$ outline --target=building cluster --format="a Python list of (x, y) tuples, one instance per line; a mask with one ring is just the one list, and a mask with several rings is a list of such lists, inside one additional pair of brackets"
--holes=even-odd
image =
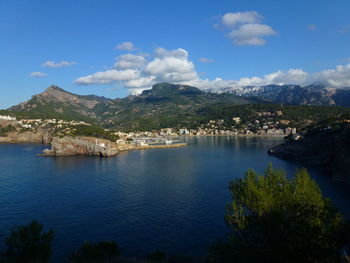
[(16, 121), (16, 117), (12, 117), (8, 115), (4, 116), (6, 115), (0, 115), (0, 120), (12, 121)]
[(61, 128), (65, 128), (69, 130), (69, 127), (73, 126), (82, 125), (91, 125), (82, 121), (69, 121), (53, 119), (23, 119), (19, 120), (15, 117), (8, 116), (4, 116), (0, 115), (0, 120), (7, 121), (11, 121), (11, 125), (14, 126), (18, 127), (20, 129), (30, 129), (32, 130), (36, 128), (44, 128), (48, 127)]
[[(179, 128), (164, 128), (159, 130), (138, 132), (124, 132), (107, 130), (118, 136), (118, 143), (131, 143), (143, 146), (143, 145), (156, 144), (171, 144), (175, 137), (181, 136), (230, 135), (251, 135), (274, 136), (285, 136), (297, 134), (297, 129), (294, 127), (290, 127), (290, 121), (285, 119), (280, 119), (283, 115), (283, 111), (277, 111), (275, 112), (257, 112), (256, 117), (248, 121), (238, 116), (232, 116), (232, 120), (226, 121), (224, 119), (210, 120), (206, 123), (200, 125), (196, 128), (189, 128), (185, 127)], [(63, 136), (70, 133), (76, 125), (91, 125), (82, 121), (68, 121), (53, 119), (27, 119), (17, 120), (13, 117), (0, 115), (0, 120), (16, 121), (19, 126), (23, 128), (32, 129), (40, 127), (43, 128), (47, 127), (58, 128), (59, 133)]]
[(288, 127), (290, 120), (276, 120), (276, 117), (279, 117), (283, 115), (283, 111), (277, 111), (275, 112), (258, 112), (256, 118), (250, 121), (243, 123), (242, 119), (238, 116), (233, 116), (230, 125), (226, 124), (224, 119), (210, 120), (205, 124), (201, 124), (197, 129), (191, 129), (184, 127), (179, 129), (173, 128), (164, 128), (159, 130), (143, 132), (128, 132), (130, 133), (117, 132), (114, 134), (119, 136), (121, 142), (131, 141), (132, 140), (136, 143), (142, 144), (147, 143), (156, 143), (160, 140), (156, 138), (164, 138), (163, 143), (168, 138), (172, 138), (178, 136), (190, 136), (213, 135), (250, 135), (273, 136), (287, 136), (291, 134), (294, 135), (298, 132), (295, 127)]
[(32, 128), (41, 126), (42, 127), (47, 125), (54, 126), (54, 127), (61, 128), (65, 126), (69, 126), (86, 125), (91, 125), (82, 121), (69, 121), (53, 119), (23, 119), (21, 120), (16, 122), (20, 125), (25, 128)]

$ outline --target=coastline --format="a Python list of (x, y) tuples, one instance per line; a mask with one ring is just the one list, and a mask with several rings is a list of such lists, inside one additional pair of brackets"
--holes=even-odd
[[(166, 137), (172, 138), (187, 137), (228, 137), (226, 136), (233, 137), (268, 137), (279, 138), (283, 138), (287, 135), (269, 135), (249, 134), (202, 134), (200, 135), (173, 135), (163, 136)], [(0, 145), (3, 144), (33, 144), (50, 145), (50, 142), (41, 140), (17, 140), (12, 138), (6, 137), (0, 137)], [(161, 148), (168, 148), (166, 147), (158, 147)], [(159, 145), (157, 146), (161, 146), (163, 145)], [(171, 147), (169, 148), (173, 148), (175, 147)]]
[[(119, 153), (134, 150), (166, 149), (185, 147), (185, 146), (189, 145), (185, 142), (180, 142), (172, 144), (154, 144), (146, 145), (124, 144), (119, 144), (107, 140), (90, 137), (63, 137), (65, 138), (52, 137), (50, 142), (47, 140), (39, 140), (31, 136), (24, 139), (23, 137), (19, 140), (15, 140), (14, 138), (4, 137), (0, 137), (0, 144), (31, 144), (51, 146), (51, 149), (46, 149), (41, 153), (36, 155), (40, 157), (61, 156), (69, 156), (80, 155), (93, 156), (112, 157), (118, 155)], [(258, 138), (284, 138), (284, 135), (274, 135), (242, 134), (203, 134), (199, 135), (175, 135), (165, 136), (163, 137), (176, 138), (183, 137), (181, 138), (210, 137), (235, 137)]]
[[(167, 149), (184, 147), (188, 145), (187, 143), (175, 143), (177, 144), (165, 145), (157, 145), (139, 146), (135, 146), (123, 147), (117, 148), (117, 152), (113, 155), (105, 156), (103, 157), (113, 157), (118, 155), (119, 153), (124, 152), (135, 150), (142, 150), (161, 149)], [(43, 157), (62, 156), (74, 156), (78, 155), (97, 156), (102, 156), (99, 154), (90, 154), (70, 153), (61, 153), (46, 152), (39, 154), (36, 155), (39, 157)]]
[(226, 136), (233, 137), (268, 137), (279, 138), (283, 138), (287, 135), (277, 135), (279, 134), (273, 135), (268, 135), (250, 134), (216, 134), (218, 135), (212, 134), (205, 134), (201, 135), (180, 135), (168, 136), (173, 138), (180, 137), (228, 137)]

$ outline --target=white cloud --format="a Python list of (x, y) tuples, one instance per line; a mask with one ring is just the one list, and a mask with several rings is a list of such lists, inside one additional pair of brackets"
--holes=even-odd
[(308, 73), (300, 69), (291, 69), (284, 71), (280, 70), (266, 75), (262, 77), (247, 77), (236, 80), (226, 80), (219, 78), (213, 80), (197, 78), (183, 83), (203, 89), (219, 89), (234, 86), (240, 87), (249, 86), (259, 86), (275, 84), (275, 85), (296, 84), (303, 86), (316, 82), (321, 82), (326, 84), (327, 86), (335, 88), (350, 87), (350, 64), (346, 65), (339, 65), (334, 68), (336, 69), (329, 69), (315, 73)]
[(204, 57), (200, 58), (199, 57), (199, 61), (203, 63), (213, 63), (214, 61), (214, 60)]
[(228, 27), (233, 27), (239, 24), (255, 23), (259, 23), (262, 19), (262, 17), (258, 12), (254, 11), (247, 11), (249, 12), (245, 12), (227, 13), (222, 16), (222, 24)]
[(224, 29), (228, 30), (227, 37), (232, 40), (233, 44), (238, 45), (265, 45), (266, 42), (264, 38), (270, 36), (277, 34), (272, 28), (271, 26), (261, 23), (263, 18), (258, 12), (254, 11), (249, 11), (247, 12), (227, 13), (221, 17), (221, 22)]
[(350, 87), (350, 64), (346, 64), (348, 65), (339, 65), (334, 69), (328, 69), (321, 72), (312, 74), (311, 77), (311, 81), (320, 81), (325, 82), (330, 86), (337, 88), (344, 87)]
[(122, 43), (116, 46), (116, 49), (127, 51), (132, 51), (136, 49), (133, 43), (131, 42), (122, 42)]
[(308, 77), (308, 73), (307, 73), (300, 69), (290, 69), (286, 71), (281, 71), (281, 70), (268, 74), (262, 77), (240, 78), (236, 83), (237, 86), (257, 86), (273, 84), (279, 85), (288, 84), (305, 84), (307, 81)]
[(169, 50), (159, 47), (155, 49), (155, 53), (156, 57), (164, 58), (167, 57), (171, 57), (182, 58), (187, 59), (188, 55), (188, 52), (184, 49), (180, 48), (175, 50)]
[(311, 24), (307, 26), (307, 29), (311, 31), (313, 31), (317, 30), (317, 26), (312, 24)]
[(146, 62), (146, 60), (144, 56), (131, 54), (122, 54), (124, 55), (120, 55), (117, 59), (117, 63), (116, 61), (115, 66), (117, 68), (123, 69), (134, 68), (140, 68), (144, 66)]
[(47, 76), (47, 74), (42, 72), (32, 72), (32, 74), (31, 72), (29, 76), (32, 77), (43, 77)]
[(229, 38), (233, 40), (234, 44), (239, 45), (264, 45), (265, 41), (262, 37), (276, 34), (276, 33), (270, 26), (262, 24), (245, 24), (238, 28), (239, 29), (234, 30), (229, 33)]
[(193, 63), (188, 60), (188, 52), (181, 48), (173, 50), (168, 50), (160, 47), (155, 49), (154, 56), (148, 63), (143, 56), (129, 54), (125, 54), (118, 57), (115, 66), (119, 69), (126, 69), (122, 70), (111, 69), (103, 72), (99, 72), (79, 78), (74, 82), (79, 85), (100, 84), (107, 84), (115, 82), (123, 81), (125, 87), (132, 89), (150, 88), (154, 83), (161, 82), (170, 82), (179, 83), (197, 78), (198, 76)]
[[(218, 78), (212, 79), (202, 79), (196, 70), (193, 62), (189, 60), (187, 51), (183, 49), (168, 50), (163, 48), (156, 48), (153, 57), (150, 57), (148, 61), (141, 59), (142, 56), (127, 54), (121, 55), (118, 59), (116, 65), (118, 69), (111, 69), (104, 71), (98, 72), (76, 79), (75, 83), (79, 85), (121, 83), (132, 94), (137, 94), (146, 89), (150, 89), (154, 83), (167, 82), (191, 85), (203, 89), (217, 89), (235, 86), (258, 86), (274, 84), (278, 85), (291, 84), (307, 85), (317, 81), (321, 81), (331, 87), (350, 87), (350, 64), (337, 66), (333, 69), (329, 69), (316, 73), (308, 73), (301, 69), (297, 69), (279, 70), (262, 76), (244, 77), (239, 79), (233, 80)], [(121, 62), (125, 63), (117, 65)]]
[(93, 74), (87, 76), (81, 77), (75, 80), (75, 84), (81, 85), (98, 84), (109, 84), (113, 82), (126, 81), (128, 81), (139, 78), (139, 71), (137, 70), (132, 69), (120, 70), (111, 69), (103, 72), (97, 72)]
[(144, 71), (147, 75), (151, 75), (155, 76), (156, 80), (160, 81), (177, 82), (185, 81), (193, 79), (197, 77), (197, 72), (195, 71), (195, 67), (193, 63), (187, 59), (188, 54), (186, 50), (180, 49), (169, 51), (164, 49), (160, 53), (159, 50), (156, 50), (157, 57), (148, 63), (145, 68)]
[(58, 62), (52, 61), (46, 61), (43, 65), (44, 67), (57, 68), (72, 66), (73, 65), (77, 63), (73, 61), (62, 61)]
[(135, 88), (143, 88), (147, 87), (148, 88), (152, 86), (152, 85), (156, 83), (155, 81), (155, 77), (154, 76), (150, 76), (148, 77), (141, 77), (127, 81), (126, 83), (125, 81), (125, 85), (126, 87)]

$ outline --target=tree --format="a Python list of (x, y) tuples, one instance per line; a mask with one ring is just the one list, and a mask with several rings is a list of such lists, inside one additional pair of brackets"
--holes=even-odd
[(82, 244), (81, 248), (72, 254), (70, 258), (70, 262), (79, 263), (93, 263), (114, 262), (118, 258), (120, 254), (120, 250), (119, 250), (116, 242), (110, 241), (102, 241), (96, 244), (91, 243), (86, 241)]
[(23, 263), (28, 262), (34, 262), (38, 263), (44, 262), (48, 262), (51, 255), (51, 243), (54, 237), (54, 231), (50, 230), (46, 232), (43, 232), (43, 225), (34, 220), (27, 226), (17, 226), (13, 227), (10, 236), (6, 238), (6, 249), (3, 254), (5, 262), (19, 262)]
[(213, 248), (211, 256), (213, 262), (335, 262), (340, 262), (342, 248), (344, 244), (343, 230), (345, 226), (341, 215), (329, 199), (324, 198), (316, 182), (312, 180), (305, 169), (299, 169), (292, 178), (288, 179), (285, 172), (280, 169), (274, 169), (270, 164), (263, 175), (259, 175), (252, 169), (248, 170), (244, 178), (234, 180), (230, 184), (230, 189), (233, 201), (227, 207), (226, 222), (231, 230), (228, 242), (220, 244)]

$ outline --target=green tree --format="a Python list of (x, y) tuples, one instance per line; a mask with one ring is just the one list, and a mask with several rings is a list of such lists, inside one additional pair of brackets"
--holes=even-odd
[(82, 244), (81, 248), (72, 254), (70, 258), (70, 262), (79, 263), (95, 263), (114, 262), (119, 257), (120, 251), (118, 247), (116, 242), (110, 241), (102, 241), (96, 244), (91, 243), (86, 241)]
[(345, 226), (341, 215), (329, 199), (324, 198), (316, 182), (312, 180), (305, 169), (299, 169), (292, 178), (288, 179), (285, 172), (280, 169), (274, 169), (270, 164), (263, 175), (259, 175), (253, 170), (249, 169), (244, 178), (234, 180), (230, 184), (230, 189), (233, 201), (227, 207), (226, 221), (231, 230), (228, 242), (214, 246), (211, 255), (212, 262), (336, 262), (340, 261), (342, 248), (344, 244), (343, 230)]
[(51, 243), (54, 237), (54, 231), (50, 230), (46, 232), (43, 232), (43, 225), (34, 220), (27, 226), (17, 226), (13, 227), (10, 236), (6, 238), (6, 249), (3, 254), (5, 262), (22, 262), (20, 263), (33, 262), (39, 263), (44, 262), (48, 262), (51, 255)]

